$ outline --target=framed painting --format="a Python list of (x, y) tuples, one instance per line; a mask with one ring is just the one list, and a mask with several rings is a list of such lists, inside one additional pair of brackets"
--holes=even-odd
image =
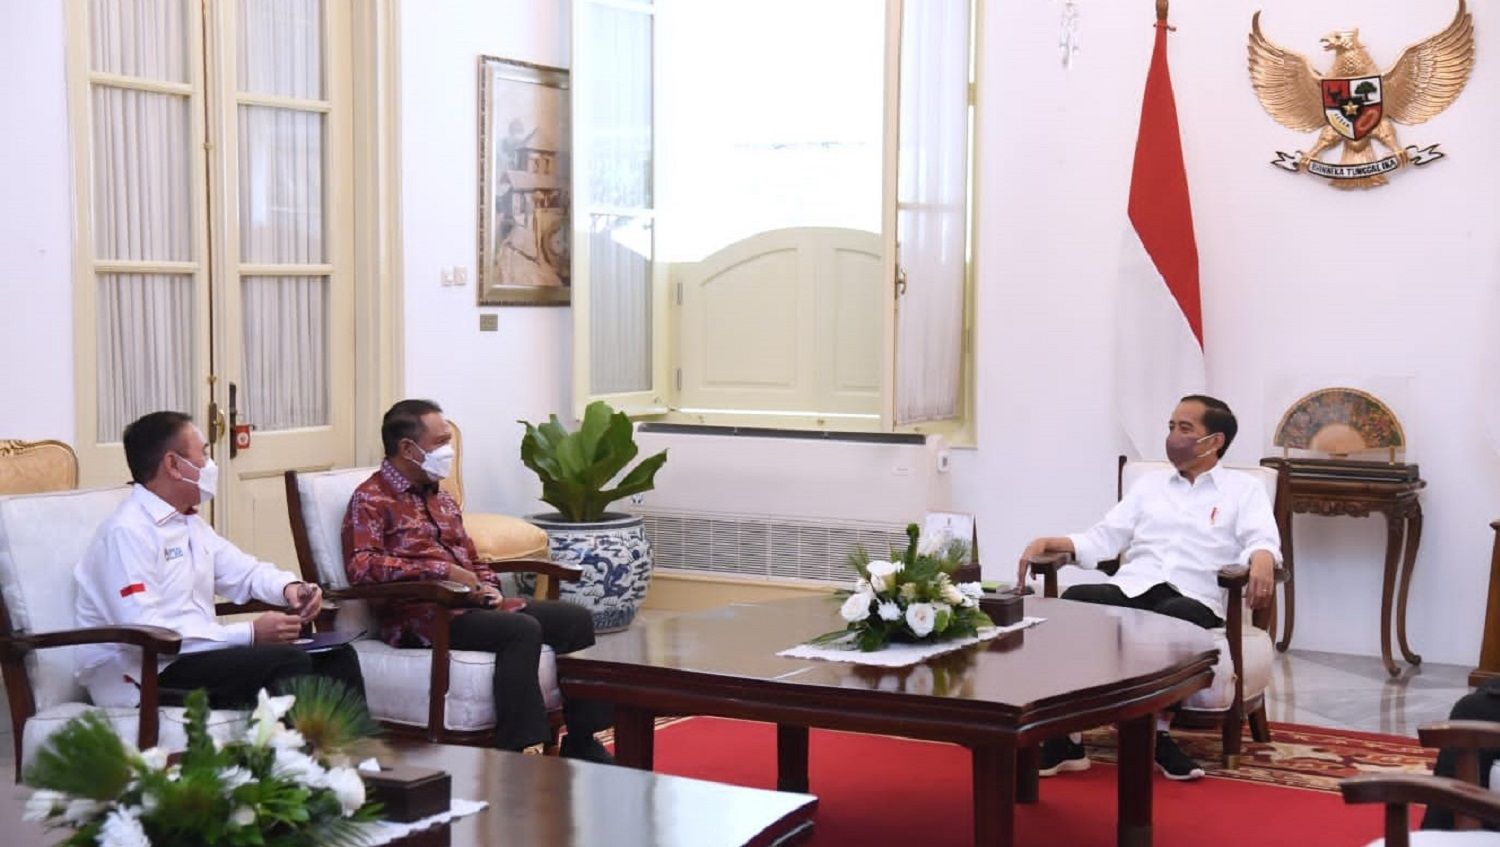
[(569, 80), (565, 70), (486, 56), (480, 56), (479, 115), (480, 138), (477, 288), (478, 305), (569, 305), (571, 293), (569, 103)]

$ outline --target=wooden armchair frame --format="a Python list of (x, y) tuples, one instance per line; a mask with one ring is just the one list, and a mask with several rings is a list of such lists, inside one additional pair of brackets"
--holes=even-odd
[(1500, 723), (1484, 721), (1446, 721), (1419, 727), (1418, 737), (1424, 747), (1452, 748), (1458, 751), (1457, 778), (1449, 778), (1423, 774), (1366, 775), (1340, 781), (1340, 789), (1347, 804), (1380, 803), (1385, 805), (1385, 847), (1409, 847), (1409, 805), (1416, 804), (1446, 808), (1454, 812), (1455, 829), (1474, 830), (1481, 824), (1500, 824), (1500, 795), (1479, 785), (1479, 749), (1500, 748)]
[[(1263, 693), (1247, 703), (1244, 693), (1243, 637), (1244, 631), (1244, 593), (1249, 577), (1249, 567), (1235, 564), (1221, 567), (1218, 573), (1218, 585), (1228, 591), (1225, 622), (1226, 640), (1235, 674), (1235, 691), (1231, 707), (1226, 712), (1200, 711), (1184, 708), (1178, 713), (1185, 725), (1220, 726), (1225, 767), (1232, 769), (1238, 766), (1244, 725), (1248, 719), (1253, 740), (1262, 743), (1270, 742), (1269, 722), (1266, 715)], [(1058, 569), (1077, 562), (1070, 553), (1048, 553), (1028, 559), (1027, 566), (1032, 575), (1043, 577), (1045, 597), (1058, 597)], [(1276, 493), (1273, 502), (1273, 512), (1280, 536), (1284, 558), (1290, 531), (1291, 509), (1288, 478), (1284, 470), (1277, 469)], [(1266, 606), (1251, 613), (1251, 624), (1269, 633), (1274, 630), (1276, 609), (1274, 600)], [(1117, 500), (1123, 499), (1123, 473), (1129, 459), (1121, 454), (1117, 461)], [(1099, 562), (1099, 570), (1112, 575), (1119, 569), (1119, 558)], [(1286, 582), (1287, 576), (1284, 568), (1277, 568), (1275, 578), (1278, 583)]]
[[(341, 600), (404, 600), (435, 604), (447, 609), (479, 608), (467, 586), (446, 580), (400, 582), (332, 588), (321, 582), (308, 537), (296, 471), (285, 471), (284, 479), (293, 539), (303, 580), (320, 586), (334, 607)], [(423, 739), (432, 743), (490, 746), (494, 740), (490, 731), (464, 731), (447, 729), (445, 719), (445, 702), (450, 684), (450, 615), (437, 615), (433, 636), (427, 724), (421, 727), (385, 722), (384, 727), (391, 735)], [(534, 573), (548, 577), (545, 599), (558, 600), (561, 582), (577, 582), (582, 576), (582, 568), (540, 560), (483, 560), (494, 573)], [(550, 716), (553, 738), (547, 749), (551, 753), (556, 747), (557, 732), (562, 722), (561, 711), (555, 709)], [(331, 614), (320, 619), (319, 626), (331, 626)]]

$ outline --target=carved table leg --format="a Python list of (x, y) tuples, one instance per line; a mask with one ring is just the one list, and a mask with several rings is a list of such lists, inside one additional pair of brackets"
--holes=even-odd
[(1152, 784), (1155, 736), (1155, 714), (1148, 714), (1118, 722), (1117, 811), (1117, 844), (1121, 847), (1148, 847), (1152, 842)]
[(615, 757), (618, 764), (627, 767), (650, 771), (654, 765), (654, 715), (650, 712), (632, 706), (616, 705), (615, 710)]
[(1397, 509), (1393, 508), (1384, 513), (1387, 523), (1387, 545), (1383, 576), (1381, 610), (1381, 653), (1383, 662), (1389, 674), (1394, 677), (1400, 675), (1400, 669), (1392, 659), (1391, 640), (1393, 597), (1406, 520), (1399, 515)]
[(1409, 587), (1420, 543), (1423, 523), (1423, 518), (1420, 503), (1415, 502), (1407, 522), (1403, 568), (1402, 572), (1396, 609), (1397, 633), (1398, 646), (1406, 661), (1414, 665), (1420, 664), (1422, 660), (1421, 656), (1413, 652), (1408, 643), (1406, 628), (1406, 616)]
[(1014, 828), (1017, 763), (1017, 752), (1015, 746), (1008, 744), (972, 748), (974, 831), (975, 847), (1011, 847), (1014, 842)]
[(1018, 750), (1017, 765), (1016, 802), (1022, 804), (1036, 803), (1039, 799), (1039, 782), (1040, 746), (1029, 745)]
[(807, 793), (809, 788), (808, 765), (809, 731), (807, 727), (781, 724), (777, 726), (778, 775), (777, 790), (786, 792)]

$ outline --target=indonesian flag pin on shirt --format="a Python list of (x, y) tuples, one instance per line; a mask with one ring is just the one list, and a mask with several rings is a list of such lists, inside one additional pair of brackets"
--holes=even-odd
[(141, 582), (134, 582), (126, 585), (119, 590), (120, 595), (122, 598), (131, 596), (133, 594), (145, 592), (146, 588), (145, 584)]

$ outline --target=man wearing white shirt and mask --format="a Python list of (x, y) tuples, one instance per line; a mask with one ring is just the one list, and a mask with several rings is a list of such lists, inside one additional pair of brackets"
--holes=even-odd
[[(167, 691), (206, 689), (215, 708), (253, 705), (261, 687), (274, 691), (291, 678), (318, 673), (340, 680), (363, 697), (363, 682), (356, 655), (347, 645), (311, 655), (292, 644), (321, 608), (321, 590), (270, 564), (255, 559), (221, 537), (196, 513), (215, 493), (218, 469), (207, 453), (204, 438), (186, 414), (164, 411), (143, 416), (125, 428), (123, 442), (134, 486), (128, 499), (101, 525), (73, 576), (77, 584), (76, 617), (79, 626), (152, 625), (174, 630), (183, 638), (180, 656), (163, 658), (158, 684)], [(123, 645), (84, 645), (78, 651), (78, 674), (97, 706), (138, 706), (141, 650)], [(215, 615), (215, 594), (237, 603), (255, 600), (289, 609), (285, 612), (267, 612), (248, 622), (221, 624)]]
[[(1280, 558), (1280, 539), (1269, 498), (1261, 484), (1249, 475), (1217, 466), (1238, 431), (1233, 413), (1224, 402), (1204, 395), (1191, 395), (1180, 400), (1170, 419), (1165, 451), (1174, 468), (1141, 478), (1098, 524), (1081, 534), (1039, 538), (1028, 545), (1021, 557), (1017, 584), (1024, 584), (1028, 560), (1044, 553), (1073, 552), (1081, 564), (1089, 566), (1120, 556), (1121, 566), (1107, 582), (1071, 586), (1061, 595), (1064, 599), (1141, 609), (1180, 618), (1209, 629), (1223, 626), (1225, 597), (1217, 582), (1218, 569), (1230, 563), (1249, 564), (1247, 598), (1256, 609), (1270, 602)], [(1170, 722), (1159, 717), (1155, 759), (1158, 767), (1169, 779), (1190, 780), (1204, 776), (1202, 768), (1179, 749), (1166, 730)], [(1049, 740), (1043, 744), (1041, 770), (1044, 777), (1090, 766), (1081, 744), (1065, 737)]]

